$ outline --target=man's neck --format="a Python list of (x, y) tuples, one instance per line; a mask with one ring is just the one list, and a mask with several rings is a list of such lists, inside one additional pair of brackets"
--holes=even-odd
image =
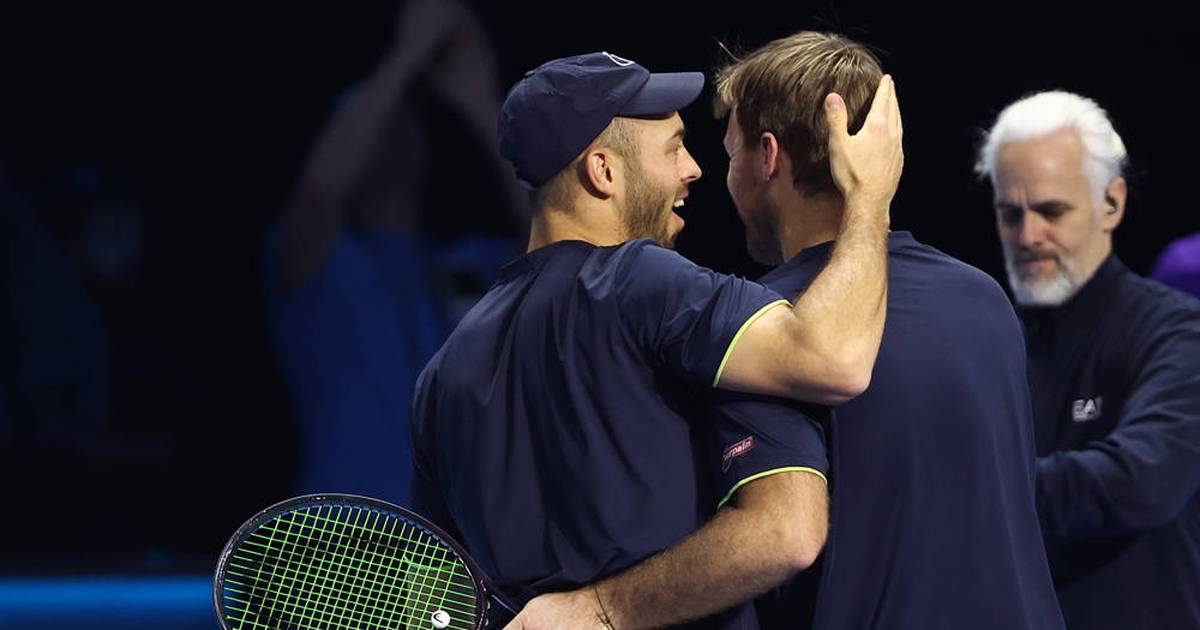
[(553, 208), (543, 208), (533, 213), (527, 252), (561, 241), (574, 240), (586, 242), (599, 247), (616, 245), (628, 240), (625, 229), (611, 208), (599, 207), (595, 208), (579, 208), (571, 212), (564, 211)]
[(801, 197), (798, 190), (792, 198), (782, 200), (778, 230), (780, 251), (784, 262), (789, 260), (802, 250), (824, 242), (835, 240), (839, 232), (844, 212), (844, 202), (840, 196), (826, 195), (814, 197)]
[(1098, 239), (1095, 251), (1090, 253), (1088, 262), (1085, 268), (1077, 271), (1079, 275), (1076, 279), (1077, 285), (1081, 288), (1085, 286), (1092, 281), (1099, 270), (1112, 254), (1112, 241), (1111, 236)]

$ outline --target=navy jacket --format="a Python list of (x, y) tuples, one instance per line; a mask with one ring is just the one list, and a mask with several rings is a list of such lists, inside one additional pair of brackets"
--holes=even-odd
[(1200, 627), (1200, 301), (1133, 274), (1112, 255), (1078, 294), (1058, 308), (1025, 308), (1020, 313), (1026, 331), (1031, 389), (1034, 399), (1038, 459), (1037, 501), (1056, 586), (1068, 628), (1139, 630)]

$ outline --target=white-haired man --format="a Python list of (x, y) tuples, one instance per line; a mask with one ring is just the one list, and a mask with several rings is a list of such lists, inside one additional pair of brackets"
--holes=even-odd
[(1112, 236), (1126, 211), (1125, 148), (1103, 109), (1090, 99), (1060, 91), (1037, 93), (1005, 107), (987, 135), (976, 168), (993, 183), (997, 225), (1009, 280), (1026, 333), (1029, 377), (1033, 397), (1037, 454), (1037, 503), (1057, 592), (1069, 628), (1200, 628), (1200, 301), (1131, 273), (1112, 252)]

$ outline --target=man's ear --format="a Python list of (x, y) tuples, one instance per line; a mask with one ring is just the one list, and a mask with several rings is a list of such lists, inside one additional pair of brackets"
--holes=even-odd
[(780, 168), (781, 153), (777, 137), (771, 132), (763, 132), (759, 138), (758, 147), (760, 151), (760, 175), (763, 181), (768, 181), (778, 173)]
[(617, 193), (617, 181), (620, 175), (622, 166), (615, 152), (605, 147), (595, 147), (588, 149), (580, 162), (581, 178), (586, 187), (594, 194), (604, 199), (610, 198)]
[(1105, 190), (1103, 205), (1101, 213), (1101, 219), (1102, 229), (1107, 233), (1111, 234), (1120, 223), (1123, 218), (1127, 199), (1127, 182), (1121, 177), (1117, 177), (1111, 181)]

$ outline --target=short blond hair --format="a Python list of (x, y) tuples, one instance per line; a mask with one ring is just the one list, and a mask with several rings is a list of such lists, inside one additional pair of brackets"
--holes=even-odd
[(861, 128), (883, 73), (880, 62), (865, 46), (840, 35), (809, 31), (802, 31), (773, 41), (719, 69), (715, 79), (714, 113), (721, 118), (734, 108), (746, 147), (753, 146), (764, 132), (772, 132), (795, 165), (794, 184), (807, 194), (837, 193), (828, 160), (828, 131), (823, 104), (829, 92), (837, 92), (846, 102), (851, 134)]

